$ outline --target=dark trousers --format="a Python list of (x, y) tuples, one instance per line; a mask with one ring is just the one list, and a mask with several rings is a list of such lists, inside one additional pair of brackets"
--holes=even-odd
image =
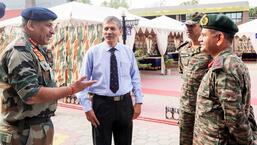
[(100, 123), (100, 125), (96, 128), (92, 126), (93, 140), (93, 144), (96, 145), (111, 145), (112, 138), (112, 134), (113, 134), (115, 145), (131, 145), (132, 137), (132, 132), (133, 124), (132, 120), (134, 109), (133, 111), (133, 106), (131, 96), (127, 93), (122, 99), (118, 101), (106, 96), (102, 96), (94, 95), (93, 98), (93, 109), (96, 115), (96, 116)]

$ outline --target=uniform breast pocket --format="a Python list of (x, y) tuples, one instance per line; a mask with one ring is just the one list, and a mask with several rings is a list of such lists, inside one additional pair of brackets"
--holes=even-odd
[(12, 142), (12, 135), (13, 137), (12, 133), (9, 133), (0, 131), (0, 144), (3, 145), (1, 144), (10, 145), (12, 144), (11, 140)]
[(184, 66), (188, 66), (189, 60), (188, 58), (184, 58), (182, 59), (182, 63)]
[(49, 64), (44, 61), (43, 61), (39, 63), (41, 64), (40, 65), (42, 69), (42, 76), (46, 85), (49, 86), (47, 85), (52, 85), (53, 77), (52, 70)]
[(124, 61), (120, 63), (120, 68), (121, 76), (125, 77), (129, 77), (130, 76), (130, 72), (131, 64), (130, 62), (124, 62)]
[(181, 63), (186, 66), (188, 65), (189, 61), (189, 57), (190, 55), (185, 53), (181, 53), (180, 55), (181, 59)]

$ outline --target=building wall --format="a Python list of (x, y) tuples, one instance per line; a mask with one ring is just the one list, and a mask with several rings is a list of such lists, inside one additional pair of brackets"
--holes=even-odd
[(243, 18), (242, 23), (239, 24), (245, 23), (249, 21), (249, 11), (244, 11), (243, 14)]
[(162, 7), (144, 8), (133, 9), (129, 10), (133, 14), (148, 18), (154, 18), (163, 15), (165, 15), (172, 18), (183, 22), (186, 20), (187, 16), (195, 12), (211, 13), (211, 14), (215, 13), (216, 14), (222, 13), (230, 17), (235, 22), (238, 24), (244, 23), (250, 20), (249, 19), (248, 13), (249, 15), (249, 4), (246, 0), (241, 2), (233, 2), (225, 3), (207, 4), (203, 4), (184, 6), (185, 5), (179, 6), (166, 6)]
[(47, 7), (51, 7), (65, 3), (71, 1), (69, 0), (34, 0), (36, 1), (36, 5), (38, 6)]

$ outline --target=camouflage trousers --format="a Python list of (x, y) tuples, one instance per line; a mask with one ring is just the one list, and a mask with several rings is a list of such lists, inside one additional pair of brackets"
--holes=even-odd
[(179, 119), (180, 135), (180, 145), (192, 145), (193, 141), (194, 121), (195, 123), (195, 113), (189, 113), (182, 110), (181, 109), (179, 113), (180, 119)]
[(1, 125), (0, 132), (0, 145), (52, 145), (53, 143), (53, 138), (54, 130), (53, 125), (51, 120), (47, 121), (49, 122), (46, 122), (35, 125), (30, 126), (28, 129), (19, 129), (16, 127), (15, 127), (8, 125)]

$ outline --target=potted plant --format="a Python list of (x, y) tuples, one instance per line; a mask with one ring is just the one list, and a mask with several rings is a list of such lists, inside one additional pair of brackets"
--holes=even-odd
[(149, 55), (145, 54), (144, 53), (142, 49), (137, 49), (135, 52), (135, 56), (137, 60), (138, 67), (141, 69), (146, 69), (152, 66), (151, 65), (149, 62), (148, 64), (140, 63), (140, 60), (142, 60)]
[(177, 68), (177, 61), (176, 61), (173, 59), (171, 59), (167, 57), (164, 58), (165, 69), (165, 73), (169, 75), (171, 74), (172, 67), (173, 68)]
[(165, 60), (164, 64), (165, 62), (165, 68), (167, 69), (174, 68), (175, 67), (175, 63), (173, 59), (169, 59)]

